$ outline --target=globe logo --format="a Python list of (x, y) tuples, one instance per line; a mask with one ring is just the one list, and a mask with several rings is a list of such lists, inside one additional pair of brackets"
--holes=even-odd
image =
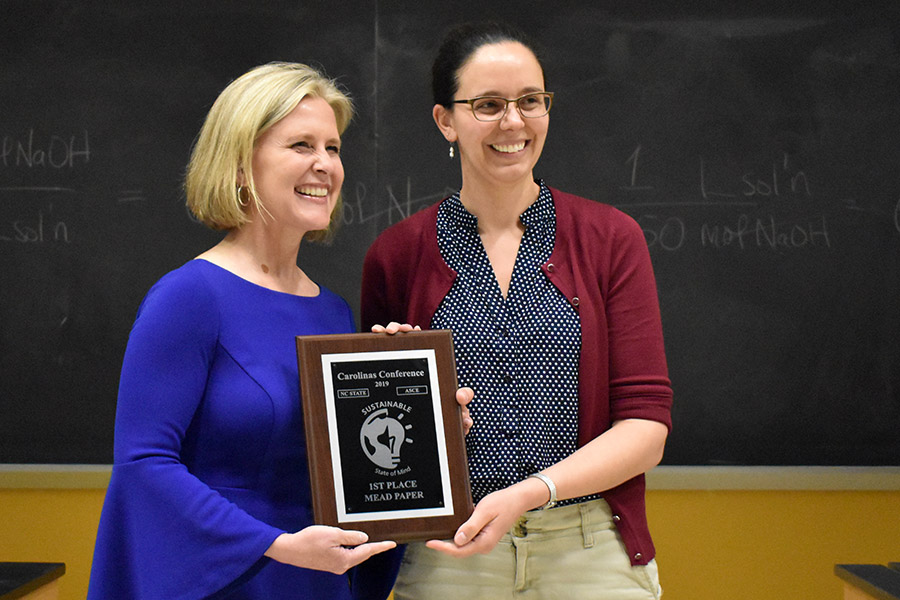
[(405, 426), (396, 418), (389, 416), (387, 408), (383, 408), (370, 414), (363, 424), (360, 431), (360, 443), (365, 454), (375, 465), (387, 470), (394, 470), (400, 463), (400, 450), (406, 439), (406, 429), (410, 429), (410, 425)]

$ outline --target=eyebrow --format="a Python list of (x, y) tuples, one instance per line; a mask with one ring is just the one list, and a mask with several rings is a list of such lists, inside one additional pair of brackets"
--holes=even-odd
[[(284, 139), (286, 143), (295, 143), (299, 141), (308, 141), (316, 137), (314, 134), (306, 133), (285, 134)], [(341, 138), (338, 137), (324, 139), (324, 143), (328, 145), (341, 143)]]
[[(519, 96), (537, 92), (541, 92), (546, 91), (540, 87), (529, 86), (521, 89), (519, 94)], [(504, 97), (500, 92), (493, 90), (478, 94), (472, 97)]]

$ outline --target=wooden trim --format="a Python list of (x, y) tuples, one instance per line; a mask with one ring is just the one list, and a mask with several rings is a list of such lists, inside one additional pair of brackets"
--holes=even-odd
[[(647, 473), (647, 486), (649, 490), (783, 490), (836, 491), (900, 491), (900, 467), (750, 467), (660, 466)], [(111, 465), (10, 464), (0, 464), (0, 489), (105, 489), (110, 481)]]

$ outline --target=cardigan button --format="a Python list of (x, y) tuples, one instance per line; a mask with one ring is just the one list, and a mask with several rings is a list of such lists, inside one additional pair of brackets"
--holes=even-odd
[(547, 268), (548, 272), (553, 273), (555, 270), (555, 266), (553, 263), (549, 263), (547, 266)]
[(637, 561), (641, 561), (642, 557), (643, 558), (641, 553), (636, 553), (634, 556), (634, 560)]
[(621, 517), (617, 514), (612, 516), (612, 520), (617, 523), (621, 521)]
[(580, 303), (580, 301), (579, 297), (573, 297), (572, 302), (573, 305), (577, 307)]

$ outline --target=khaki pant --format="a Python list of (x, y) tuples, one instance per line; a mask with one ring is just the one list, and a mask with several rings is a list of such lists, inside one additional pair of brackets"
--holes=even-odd
[(408, 546), (394, 591), (395, 600), (555, 599), (574, 600), (658, 600), (662, 595), (655, 560), (646, 566), (632, 566), (620, 537), (614, 527), (608, 503), (601, 499), (578, 504), (526, 513), (490, 554), (458, 559), (427, 548), (420, 542)]

